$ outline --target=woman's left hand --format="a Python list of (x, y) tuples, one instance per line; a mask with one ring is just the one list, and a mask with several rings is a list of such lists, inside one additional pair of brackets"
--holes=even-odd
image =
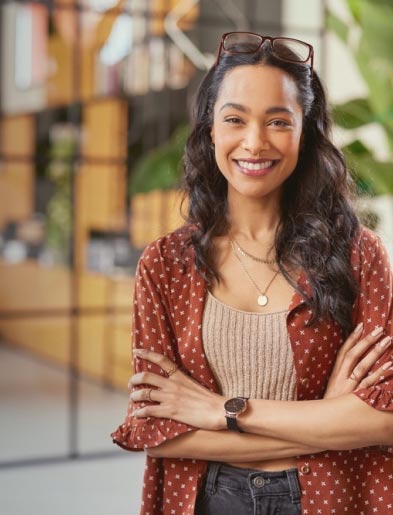
[(130, 397), (133, 402), (154, 402), (159, 404), (150, 405), (134, 410), (133, 415), (137, 418), (155, 417), (175, 420), (204, 430), (216, 430), (225, 429), (225, 418), (224, 405), (226, 398), (210, 391), (201, 385), (178, 369), (174, 371), (174, 364), (169, 358), (154, 352), (138, 348), (134, 353), (137, 358), (146, 360), (157, 365), (166, 372), (170, 372), (170, 377), (166, 377), (147, 371), (135, 374), (130, 381), (130, 385), (134, 386), (143, 385), (148, 385), (152, 388), (142, 388), (131, 393)]

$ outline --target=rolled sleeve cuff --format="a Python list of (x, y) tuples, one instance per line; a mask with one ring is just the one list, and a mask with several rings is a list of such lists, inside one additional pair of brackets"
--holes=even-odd
[(379, 410), (393, 411), (393, 391), (382, 388), (378, 386), (372, 386), (367, 388), (362, 388), (353, 392), (357, 397), (368, 404), (372, 407)]
[(158, 419), (148, 418), (143, 421), (142, 420), (134, 421), (128, 424), (126, 423), (119, 426), (117, 430), (111, 434), (113, 442), (128, 451), (142, 451), (147, 448), (155, 447), (166, 441), (174, 438), (189, 431), (197, 430), (194, 427), (168, 419)]
[[(373, 387), (359, 389), (353, 393), (360, 399), (376, 409), (380, 410), (391, 411), (393, 410), (393, 391), (383, 389), (377, 386), (371, 386)], [(393, 446), (385, 445), (378, 446), (379, 451), (389, 458), (393, 458)]]

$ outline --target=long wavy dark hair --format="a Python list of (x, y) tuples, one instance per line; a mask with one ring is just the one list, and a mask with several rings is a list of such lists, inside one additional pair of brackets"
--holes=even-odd
[[(214, 237), (228, 234), (227, 182), (217, 166), (211, 140), (214, 106), (226, 73), (236, 67), (247, 65), (267, 65), (279, 68), (291, 76), (297, 85), (299, 103), (303, 111), (303, 126), (302, 143), (296, 168), (284, 184), (279, 225), (276, 232), (274, 244), (280, 272), (301, 295), (313, 313), (308, 325), (314, 325), (321, 317), (336, 321), (341, 327), (344, 337), (352, 331), (351, 312), (359, 288), (350, 267), (350, 251), (351, 243), (359, 227), (359, 221), (352, 206), (353, 184), (342, 154), (331, 141), (331, 120), (324, 90), (316, 71), (311, 75), (309, 66), (285, 61), (276, 57), (272, 52), (270, 44), (265, 44), (260, 51), (250, 54), (223, 54), (218, 64), (212, 67), (203, 79), (197, 92), (192, 130), (185, 146), (183, 185), (184, 196), (188, 201), (187, 222), (195, 226), (186, 245), (194, 247), (196, 267), (209, 283), (214, 278), (220, 280), (215, 265), (212, 242)], [(311, 296), (300, 289), (287, 271), (301, 268), (306, 273), (311, 289)]]

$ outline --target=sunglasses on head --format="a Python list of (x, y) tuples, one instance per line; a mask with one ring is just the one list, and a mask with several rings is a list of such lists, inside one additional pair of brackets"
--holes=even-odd
[(218, 51), (215, 66), (219, 63), (220, 58), (223, 53), (227, 53), (233, 55), (254, 53), (260, 50), (264, 43), (268, 41), (270, 43), (273, 54), (278, 58), (291, 63), (305, 64), (310, 63), (310, 72), (312, 76), (314, 52), (313, 46), (300, 40), (284, 37), (275, 37), (265, 36), (250, 32), (229, 32), (222, 35)]

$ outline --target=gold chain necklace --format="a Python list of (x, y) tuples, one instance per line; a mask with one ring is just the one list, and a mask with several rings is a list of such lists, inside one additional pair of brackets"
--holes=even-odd
[(234, 236), (230, 236), (230, 240), (235, 244), (239, 253), (246, 257), (250, 258), (255, 261), (261, 263), (270, 265), (278, 263), (277, 262), (277, 260), (269, 260), (257, 257), (250, 254), (242, 248), (239, 244), (233, 237)]
[(236, 257), (239, 261), (243, 269), (259, 294), (257, 301), (258, 305), (263, 306), (263, 307), (267, 305), (270, 299), (266, 295), (269, 288), (279, 273), (279, 269), (275, 274), (263, 292), (260, 289), (251, 276), (245, 265), (237, 253), (233, 240), (229, 238), (230, 243), (233, 251)]

